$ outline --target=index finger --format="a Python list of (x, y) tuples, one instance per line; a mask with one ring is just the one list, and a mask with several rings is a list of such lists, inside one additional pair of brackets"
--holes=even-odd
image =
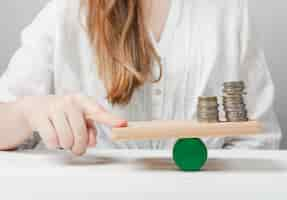
[(91, 121), (107, 125), (114, 127), (126, 127), (128, 123), (127, 120), (122, 119), (112, 114), (107, 111), (101, 106), (91, 97), (80, 97), (80, 103), (84, 111), (85, 118)]

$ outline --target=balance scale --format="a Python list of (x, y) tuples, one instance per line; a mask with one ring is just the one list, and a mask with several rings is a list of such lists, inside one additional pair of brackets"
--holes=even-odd
[(202, 123), (191, 121), (139, 121), (135, 122), (129, 122), (128, 127), (118, 128), (112, 128), (112, 141), (150, 140), (176, 138), (177, 140), (173, 148), (173, 159), (178, 168), (184, 171), (199, 171), (204, 165), (208, 158), (208, 152), (206, 146), (200, 138), (201, 137), (215, 137), (236, 136), (253, 135), (262, 133), (263, 127), (261, 123), (257, 121), (235, 122)]

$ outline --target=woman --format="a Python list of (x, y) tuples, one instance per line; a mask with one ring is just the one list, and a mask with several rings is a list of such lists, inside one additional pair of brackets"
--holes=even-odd
[(281, 133), (272, 106), (274, 98), (274, 88), (262, 50), (256, 47), (249, 20), (247, 0), (141, 0), (53, 0), (44, 8), (31, 25), (26, 28), (22, 35), (22, 46), (15, 54), (6, 72), (0, 80), (0, 95), (1, 99), (0, 110), (0, 149), (5, 150), (16, 148), (31, 136), (33, 131), (37, 131), (48, 148), (63, 148), (81, 156), (91, 144), (104, 148), (149, 148), (156, 149), (171, 148), (173, 140), (118, 143), (112, 143), (109, 138), (111, 126), (121, 127), (127, 125), (127, 120), (165, 120), (169, 119), (188, 120), (195, 118), (197, 97), (203, 95), (221, 95), (222, 82), (244, 80), (248, 88), (247, 104), (250, 118), (258, 119), (265, 123), (264, 134), (254, 137), (203, 138), (209, 148), (224, 148), (273, 149), (278, 148)]

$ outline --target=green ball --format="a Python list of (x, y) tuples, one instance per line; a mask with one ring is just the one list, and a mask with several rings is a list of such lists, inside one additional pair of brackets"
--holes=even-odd
[(173, 159), (178, 167), (182, 170), (185, 171), (199, 171), (204, 165), (207, 160), (208, 156), (207, 149), (204, 143), (200, 139), (196, 138), (182, 138), (184, 139), (179, 139), (176, 143), (173, 149)]

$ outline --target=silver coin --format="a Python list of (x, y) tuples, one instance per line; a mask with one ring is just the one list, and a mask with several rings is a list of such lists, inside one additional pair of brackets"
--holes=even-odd
[(207, 117), (211, 117), (218, 116), (218, 113), (208, 113), (198, 112), (197, 116), (198, 114), (198, 116)]
[(220, 117), (218, 115), (212, 116), (203, 116), (201, 115), (196, 117), (198, 117), (198, 119), (210, 119), (210, 120), (214, 119), (218, 119)]
[(247, 121), (250, 119), (246, 118), (240, 119), (237, 118), (233, 119), (227, 118), (226, 120), (229, 122), (240, 122)]
[(227, 113), (232, 115), (233, 113), (234, 115), (237, 114), (242, 114), (240, 113), (245, 114), (247, 113), (247, 110), (245, 109), (241, 109), (238, 111), (230, 111)]
[(244, 101), (244, 98), (242, 96), (238, 97), (234, 96), (233, 97), (229, 96), (231, 97), (224, 97), (222, 98), (224, 102), (229, 101)]
[(206, 120), (202, 119), (198, 119), (199, 123), (200, 122), (212, 123), (219, 122), (219, 119)]
[(217, 101), (217, 97), (215, 96), (200, 96), (198, 97), (199, 101), (211, 101), (209, 100), (213, 101)]
[(223, 106), (224, 110), (230, 110), (228, 109), (235, 110), (242, 110), (246, 108), (245, 104), (228, 104)]
[(245, 85), (244, 81), (229, 81), (231, 82), (226, 82), (222, 85), (225, 87), (237, 87), (235, 86), (240, 87), (245, 87)]
[(201, 113), (218, 113), (218, 109), (207, 109), (203, 108), (205, 109), (201, 108), (198, 108), (198, 111)]
[(220, 106), (218, 105), (214, 105), (206, 104), (204, 105), (197, 105), (197, 108), (201, 109), (199, 108), (208, 109), (216, 109)]

